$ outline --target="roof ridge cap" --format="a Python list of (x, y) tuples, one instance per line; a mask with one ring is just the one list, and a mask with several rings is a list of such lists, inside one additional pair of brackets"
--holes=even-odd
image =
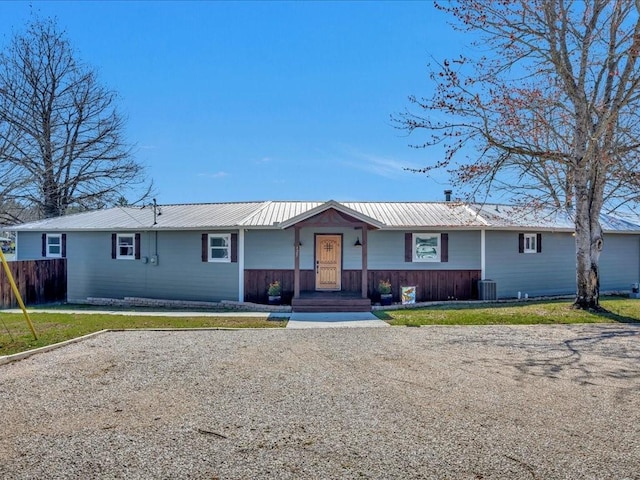
[(464, 208), (471, 212), (473, 214), (474, 214), (477, 219), (486, 226), (491, 226), (491, 223), (488, 221), (481, 215), (479, 210), (474, 210), (476, 209), (471, 208), (471, 206), (467, 204), (463, 204)]
[[(265, 202), (265, 200), (248, 200), (246, 201), (237, 201), (215, 202), (189, 202), (167, 203), (158, 203), (158, 206), (166, 207), (169, 206), (201, 206), (224, 205), (251, 204), (261, 204)], [(131, 205), (127, 207), (132, 207)], [(142, 208), (141, 206), (137, 208)]]
[(238, 223), (239, 226), (244, 225), (252, 218), (258, 214), (265, 209), (275, 201), (269, 200), (268, 201), (264, 201), (260, 206), (248, 215), (240, 220)]

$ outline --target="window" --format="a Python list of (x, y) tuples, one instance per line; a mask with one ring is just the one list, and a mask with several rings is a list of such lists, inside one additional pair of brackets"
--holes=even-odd
[(404, 259), (406, 263), (419, 262), (436, 262), (445, 263), (449, 261), (449, 233), (413, 233), (407, 232), (404, 234), (405, 240)]
[(540, 253), (542, 250), (542, 235), (539, 233), (519, 233), (519, 253)]
[(140, 253), (141, 251), (141, 235), (137, 233), (118, 234), (114, 233), (111, 236), (111, 258), (116, 259), (139, 260), (141, 257)]
[(238, 263), (238, 233), (202, 233), (201, 238), (201, 260), (206, 263), (210, 262), (223, 263)]
[(46, 234), (46, 257), (53, 258), (62, 258), (62, 234)]
[(441, 262), (441, 234), (423, 233), (414, 233), (412, 243), (412, 262)]
[(231, 234), (208, 234), (208, 262), (231, 262)]
[(537, 244), (536, 239), (536, 235), (534, 234), (525, 234), (524, 237), (524, 243), (525, 241), (524, 249), (524, 253), (536, 253), (537, 249), (536, 244)]
[(42, 257), (47, 258), (66, 258), (66, 234), (62, 233), (51, 234), (43, 233), (42, 236)]
[(135, 236), (132, 234), (117, 234), (117, 250), (116, 259), (135, 259)]

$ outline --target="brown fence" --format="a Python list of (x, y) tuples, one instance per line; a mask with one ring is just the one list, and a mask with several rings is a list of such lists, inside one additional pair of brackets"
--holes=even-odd
[[(66, 301), (67, 278), (66, 259), (50, 259), (46, 260), (13, 261), (7, 263), (24, 302), (28, 306), (62, 301)], [(10, 283), (3, 268), (0, 268), (0, 308), (13, 308), (18, 306), (17, 301), (12, 291)]]

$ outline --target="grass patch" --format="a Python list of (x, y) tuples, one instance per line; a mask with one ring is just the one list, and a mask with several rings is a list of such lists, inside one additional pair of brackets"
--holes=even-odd
[[(265, 317), (221, 316), (206, 317), (198, 316), (173, 317), (149, 316), (142, 311), (133, 316), (80, 313), (65, 313), (62, 309), (60, 313), (42, 313), (34, 312), (30, 314), (39, 338), (34, 340), (21, 313), (0, 313), (0, 356), (16, 353), (75, 338), (104, 329), (147, 328), (281, 328), (286, 326), (286, 320), (269, 320)], [(495, 304), (451, 304), (422, 308), (373, 312), (380, 318), (393, 325), (415, 326), (428, 325), (502, 325), (593, 323), (623, 323), (640, 322), (640, 301), (617, 297), (606, 297), (601, 300), (601, 304), (610, 313), (593, 313), (571, 308), (571, 302), (566, 300), (546, 301), (530, 301), (517, 303)]]
[(572, 308), (572, 302), (567, 300), (545, 301), (530, 301), (518, 303), (496, 304), (455, 304), (403, 310), (377, 311), (375, 315), (393, 325), (417, 326), (424, 325), (502, 325), (547, 324), (596, 323), (621, 323), (640, 322), (640, 301), (617, 297), (606, 297), (601, 300), (601, 305), (610, 313), (594, 313)]
[[(82, 311), (137, 312), (142, 315), (146, 312), (156, 312), (160, 311), (169, 312), (193, 312), (195, 308), (189, 307), (180, 308), (176, 307), (152, 306), (93, 305), (94, 304), (75, 304), (74, 303), (57, 303), (37, 305), (28, 305), (29, 311), (48, 310), (46, 311), (58, 310), (62, 313), (68, 312), (69, 310)], [(238, 312), (238, 310), (233, 308), (226, 308), (222, 306), (212, 306), (210, 307), (198, 307), (198, 312), (219, 313)]]
[(284, 327), (287, 320), (269, 320), (259, 317), (223, 317), (200, 317), (196, 316), (176, 317), (144, 316), (144, 312), (135, 316), (97, 314), (45, 313), (29, 313), (39, 339), (35, 341), (22, 314), (0, 312), (0, 356), (16, 353), (60, 342), (105, 329), (142, 328), (187, 328), (210, 327), (235, 328), (265, 328)]

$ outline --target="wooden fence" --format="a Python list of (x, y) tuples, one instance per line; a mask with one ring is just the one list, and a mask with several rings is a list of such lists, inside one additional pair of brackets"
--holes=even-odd
[[(66, 259), (49, 259), (43, 260), (12, 261), (7, 263), (24, 302), (27, 306), (57, 302), (66, 300), (67, 286), (67, 280)], [(0, 267), (0, 308), (14, 308), (18, 306), (17, 301), (12, 291), (9, 280), (6, 276), (4, 269)]]

